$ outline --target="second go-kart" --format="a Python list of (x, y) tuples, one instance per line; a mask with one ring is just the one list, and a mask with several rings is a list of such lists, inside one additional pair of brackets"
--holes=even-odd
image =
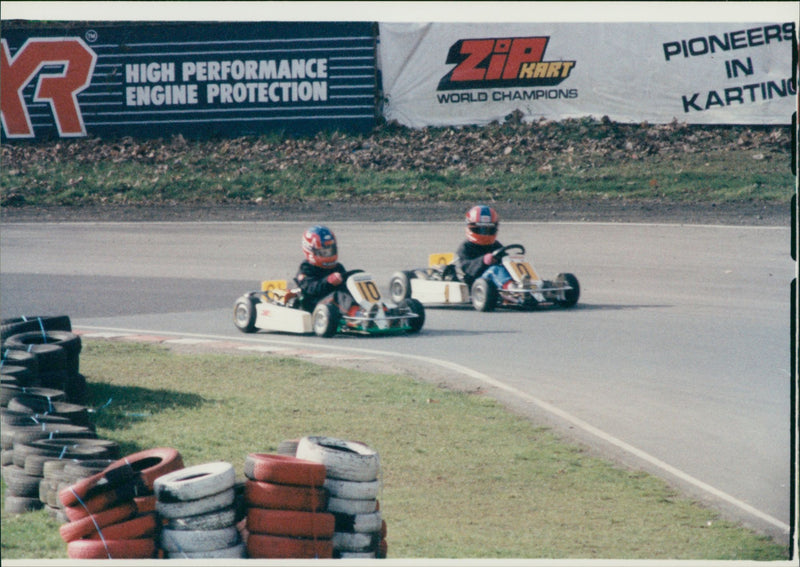
[(346, 287), (358, 308), (353, 314), (341, 313), (334, 303), (319, 302), (310, 312), (302, 308), (303, 302), (299, 288), (287, 289), (286, 280), (264, 280), (260, 291), (247, 292), (235, 301), (233, 316), (235, 326), (244, 333), (252, 333), (259, 330), (305, 334), (313, 333), (322, 337), (330, 337), (338, 333), (383, 334), (392, 333), (418, 333), (424, 325), (425, 315), (423, 304), (413, 298), (405, 298), (398, 302), (384, 301), (372, 276), (364, 271), (356, 270), (347, 274)]
[(577, 278), (572, 273), (560, 273), (552, 280), (542, 280), (531, 263), (524, 258), (525, 250), (521, 244), (511, 244), (492, 252), (514, 280), (508, 288), (500, 289), (489, 279), (477, 278), (469, 287), (453, 262), (453, 253), (438, 253), (429, 255), (429, 267), (419, 269), (396, 272), (391, 278), (389, 285), (390, 295), (395, 302), (410, 298), (419, 300), (423, 305), (445, 306), (450, 305), (472, 305), (477, 311), (492, 311), (498, 307), (511, 307), (530, 309), (546, 306), (572, 307), (577, 304), (580, 296), (580, 286)]

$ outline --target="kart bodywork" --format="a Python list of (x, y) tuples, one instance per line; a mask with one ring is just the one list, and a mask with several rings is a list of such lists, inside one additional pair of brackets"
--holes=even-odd
[(410, 297), (398, 302), (384, 301), (371, 275), (360, 270), (349, 274), (346, 281), (346, 287), (358, 308), (351, 313), (341, 313), (336, 305), (330, 302), (319, 302), (311, 312), (301, 308), (302, 298), (300, 288), (288, 289), (286, 280), (264, 280), (260, 291), (247, 292), (235, 301), (233, 316), (235, 326), (244, 333), (252, 333), (259, 330), (303, 334), (314, 334), (324, 337), (330, 337), (337, 333), (384, 334), (420, 332), (425, 320), (424, 306), (417, 300)]
[(478, 278), (469, 286), (462, 280), (463, 276), (455, 266), (453, 253), (434, 253), (429, 256), (429, 265), (425, 268), (397, 272), (391, 277), (389, 285), (390, 295), (393, 301), (400, 301), (407, 298), (413, 298), (428, 306), (471, 305), (478, 311), (491, 311), (498, 307), (514, 307), (526, 309), (548, 306), (572, 307), (577, 303), (580, 295), (580, 286), (576, 277), (569, 273), (560, 273), (552, 280), (545, 280), (540, 277), (531, 263), (524, 258), (525, 248), (519, 244), (512, 244), (499, 249), (493, 253), (500, 261), (513, 279), (508, 289), (500, 289), (489, 279)]

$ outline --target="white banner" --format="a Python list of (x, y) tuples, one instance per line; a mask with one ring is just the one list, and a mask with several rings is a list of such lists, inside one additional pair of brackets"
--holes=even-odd
[(379, 64), (382, 70), (385, 119), (411, 127), (462, 125), (481, 125), (499, 121), (518, 110), (525, 121), (607, 116), (613, 121), (631, 123), (647, 121), (651, 123), (738, 124), (788, 125), (797, 106), (797, 84), (792, 82), (792, 53), (798, 25), (793, 21), (757, 23), (527, 23), (505, 24), (446, 23), (382, 23), (379, 27)]

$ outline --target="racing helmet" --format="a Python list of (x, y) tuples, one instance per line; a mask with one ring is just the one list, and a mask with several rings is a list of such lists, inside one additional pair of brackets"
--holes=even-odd
[(307, 260), (313, 265), (318, 267), (329, 268), (335, 266), (338, 260), (338, 254), (336, 240), (332, 231), (325, 226), (317, 225), (306, 230), (303, 235), (302, 242), (302, 249)]
[(485, 205), (478, 205), (471, 208), (466, 214), (466, 235), (468, 240), (473, 243), (480, 245), (492, 245), (495, 241), (499, 223), (499, 216), (493, 208)]

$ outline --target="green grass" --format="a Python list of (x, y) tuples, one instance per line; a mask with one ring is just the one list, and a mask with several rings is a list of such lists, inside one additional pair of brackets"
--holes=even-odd
[(562, 201), (590, 201), (598, 199), (660, 199), (679, 203), (748, 201), (788, 203), (796, 187), (791, 171), (788, 127), (763, 130), (746, 128), (628, 125), (588, 120), (567, 120), (560, 123), (503, 125), (471, 129), (428, 128), (420, 132), (386, 126), (369, 136), (346, 136), (334, 133), (298, 140), (276, 136), (203, 141), (165, 140), (136, 141), (128, 139), (106, 141), (83, 139), (27, 144), (23, 142), (4, 145), (0, 173), (0, 206), (46, 206), (102, 204), (247, 203), (258, 201), (288, 203), (347, 199), (385, 202), (406, 201), (476, 201), (488, 198), (532, 203), (555, 199)]
[[(382, 470), (381, 510), (388, 525), (389, 558), (571, 558), (739, 560), (787, 560), (787, 548), (719, 518), (717, 514), (677, 494), (662, 481), (641, 472), (618, 468), (560, 440), (554, 433), (506, 411), (499, 403), (482, 395), (446, 390), (402, 376), (375, 374), (265, 355), (183, 354), (149, 345), (85, 340), (80, 365), (90, 385), (92, 407), (104, 407), (95, 415), (99, 435), (119, 442), (125, 454), (161, 446), (178, 448), (186, 466), (219, 460), (232, 462), (241, 478), (247, 453), (275, 451), (281, 441), (312, 434), (364, 441), (379, 452)], [(58, 524), (43, 511), (13, 517), (2, 512), (2, 560), (66, 558), (66, 545), (59, 537)]]

